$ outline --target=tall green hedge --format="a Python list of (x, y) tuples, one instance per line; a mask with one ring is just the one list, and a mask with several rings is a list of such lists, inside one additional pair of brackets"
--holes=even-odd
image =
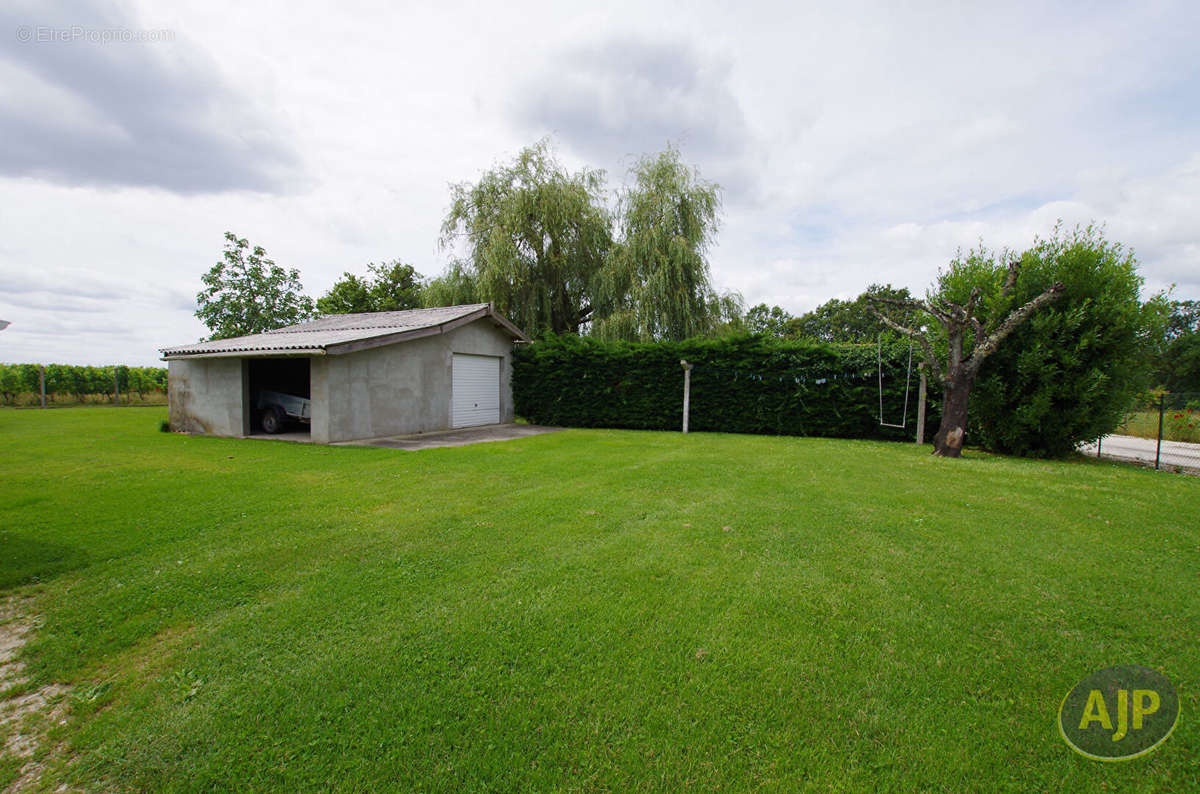
[[(866, 438), (912, 439), (915, 425), (918, 374), (914, 357), (906, 430), (884, 427), (879, 424), (879, 380), (876, 345), (832, 345), (777, 341), (755, 336), (653, 343), (604, 342), (592, 338), (552, 337), (518, 348), (513, 366), (514, 411), (532, 422), (559, 426), (678, 430), (682, 423), (683, 358), (692, 364), (689, 426), (691, 430), (704, 431)], [(883, 353), (884, 420), (899, 424), (904, 405), (909, 346), (906, 341), (885, 342)], [(937, 427), (932, 414), (928, 426)]]

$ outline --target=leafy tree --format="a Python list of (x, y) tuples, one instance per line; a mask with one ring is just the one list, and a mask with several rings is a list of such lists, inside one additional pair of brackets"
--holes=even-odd
[(432, 279), (427, 283), (422, 294), (422, 299), (424, 307), (437, 307), (477, 303), (482, 302), (479, 296), (479, 291), (474, 277), (461, 262), (454, 262), (443, 275)]
[[(619, 195), (615, 214), (606, 207), (604, 172), (585, 169), (569, 175), (555, 158), (547, 139), (522, 151), (513, 163), (487, 171), (478, 183), (452, 186), (452, 206), (442, 225), (442, 247), (459, 247), (462, 254), (445, 274), (428, 282), (422, 301), (428, 306), (489, 300), (532, 335), (587, 332), (605, 338), (640, 339), (680, 339), (694, 335), (728, 333), (742, 329), (742, 300), (736, 293), (718, 294), (711, 286), (706, 254), (716, 234), (719, 206), (718, 189), (682, 163), (678, 151), (670, 147), (656, 156), (643, 158), (631, 169), (634, 185)], [(620, 219), (621, 242), (613, 242), (614, 216)]]
[(1200, 391), (1200, 301), (1194, 300), (1172, 301), (1167, 305), (1163, 334), (1156, 357), (1154, 384), (1170, 391)]
[[(1138, 395), (1150, 385), (1147, 361), (1151, 358), (1156, 338), (1160, 338), (1166, 302), (1158, 296), (1142, 304), (1140, 297), (1142, 282), (1133, 253), (1104, 238), (1102, 230), (1092, 226), (1065, 231), (1058, 225), (1049, 239), (1041, 240), (1022, 256), (1021, 278), (1014, 287), (1012, 301), (1020, 303), (1057, 283), (1062, 285), (1062, 297), (1033, 316), (979, 371), (972, 427), (981, 445), (1004, 453), (1040, 457), (1061, 457), (1072, 453), (1080, 442), (1094, 440), (1115, 430)], [(947, 284), (947, 288), (961, 291), (963, 287)]]
[(76, 366), (69, 367), (70, 379), (70, 390), (77, 401), (82, 402), (85, 395), (102, 393), (111, 390), (112, 377), (110, 372), (105, 369), (92, 366)]
[[(943, 420), (935, 439), (935, 453), (957, 457), (966, 434), (968, 401), (974, 406), (970, 428), (983, 447), (1006, 453), (1041, 457), (1069, 455), (1081, 441), (1093, 440), (1116, 428), (1136, 395), (1145, 387), (1149, 354), (1159, 326), (1160, 300), (1140, 302), (1141, 281), (1134, 256), (1117, 243), (1109, 242), (1095, 225), (1065, 231), (1059, 224), (1048, 239), (1040, 240), (1018, 257), (997, 256), (982, 248), (957, 257), (939, 277), (935, 290), (916, 306), (939, 321), (944, 335), (935, 341), (947, 351), (944, 366), (935, 358), (928, 334), (915, 333), (936, 380), (943, 382)], [(889, 321), (898, 331), (911, 332)]]
[(709, 332), (722, 321), (710, 310), (716, 305), (706, 255), (717, 233), (720, 204), (718, 185), (702, 180), (697, 171), (684, 165), (678, 151), (671, 147), (655, 156), (643, 158), (631, 169), (636, 183), (620, 197), (621, 239), (596, 281), (597, 318), (592, 331), (601, 338), (636, 340), (680, 340)]
[(794, 318), (785, 310), (778, 306), (769, 307), (763, 302), (747, 310), (744, 320), (745, 327), (749, 332), (778, 338), (786, 338), (789, 333), (789, 324)]
[(72, 392), (74, 383), (72, 368), (68, 366), (59, 364), (51, 364), (45, 367), (45, 389), (49, 400), (53, 403), (55, 394), (68, 394)]
[(552, 333), (575, 333), (593, 317), (589, 285), (612, 248), (612, 221), (604, 202), (604, 172), (586, 169), (570, 175), (555, 158), (547, 139), (521, 151), (513, 163), (487, 171), (476, 184), (462, 183), (451, 187), (452, 206), (442, 225), (442, 247), (461, 242), (467, 254), (451, 284), (439, 283), (434, 291), (460, 287), (469, 280), (478, 299), (493, 302), (499, 310), (533, 336)]
[(892, 333), (876, 313), (872, 305), (872, 299), (881, 298), (901, 302), (913, 300), (908, 288), (895, 288), (890, 285), (872, 284), (853, 301), (833, 299), (788, 322), (788, 336), (832, 343), (874, 343), (882, 332)]
[(417, 308), (422, 305), (423, 277), (413, 267), (397, 260), (384, 264), (368, 264), (368, 277), (361, 278), (349, 272), (344, 272), (343, 278), (336, 282), (325, 295), (316, 300), (316, 311), (322, 315), (352, 313), (393, 311)]
[(735, 291), (726, 291), (718, 293), (714, 291), (710, 293), (707, 302), (707, 309), (710, 327), (707, 336), (716, 337), (747, 334), (746, 312), (742, 295)]
[(370, 281), (366, 278), (361, 278), (345, 270), (342, 278), (335, 282), (327, 292), (316, 300), (315, 308), (318, 315), (343, 314), (372, 311), (373, 302)]
[(304, 294), (298, 269), (286, 270), (267, 258), (265, 249), (256, 245), (252, 250), (247, 240), (226, 231), (224, 257), (202, 277), (205, 288), (197, 294), (198, 307), (195, 314), (211, 331), (210, 339), (219, 339), (259, 333), (310, 319), (314, 312), (313, 300)]
[[(873, 305), (902, 310), (909, 317), (901, 321), (877, 311), (877, 315), (884, 324), (919, 343), (933, 383), (942, 385), (943, 395), (940, 425), (934, 437), (934, 455), (959, 458), (965, 442), (970, 397), (980, 370), (986, 360), (1012, 332), (1037, 311), (1060, 297), (1064, 288), (1061, 283), (1053, 283), (1027, 302), (1015, 303), (1016, 285), (1020, 276), (1022, 259), (1011, 259), (1006, 267), (982, 247), (952, 261), (949, 269), (940, 275), (937, 291), (920, 300), (901, 300), (876, 296), (868, 299)], [(925, 328), (916, 328), (914, 321), (924, 313), (941, 325), (941, 341)], [(935, 352), (935, 340), (944, 343), (944, 364)]]
[(0, 364), (0, 394), (6, 403), (11, 404), (22, 394), (35, 393), (39, 392), (40, 369), (38, 365), (28, 364)]
[(115, 373), (118, 387), (121, 394), (126, 395), (131, 391), (137, 391), (132, 368), (125, 365), (119, 365), (115, 367)]
[(1165, 336), (1170, 339), (1177, 338), (1184, 335), (1200, 333), (1200, 300), (1185, 300), (1181, 301), (1170, 301), (1168, 315), (1164, 331)]
[(12, 404), (16, 396), (27, 391), (19, 365), (7, 364), (0, 364), (0, 395), (7, 404)]
[(24, 386), (24, 391), (31, 393), (36, 393), (40, 394), (41, 382), (41, 369), (39, 365), (33, 364), (20, 364), (16, 366), (20, 369), (21, 381)]
[(153, 381), (144, 367), (128, 367), (128, 380), (124, 387), (138, 394), (139, 399), (144, 399), (146, 393), (154, 389)]

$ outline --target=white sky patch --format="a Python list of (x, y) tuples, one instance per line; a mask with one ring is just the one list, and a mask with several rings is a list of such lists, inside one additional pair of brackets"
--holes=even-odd
[(0, 30), (0, 121), (24, 132), (28, 155), (0, 168), (0, 318), (14, 323), (0, 334), (0, 360), (148, 364), (161, 346), (194, 341), (206, 332), (192, 314), (201, 274), (219, 259), (226, 229), (263, 246), (280, 265), (299, 268), (308, 292), (317, 297), (346, 270), (361, 273), (368, 262), (398, 258), (433, 276), (447, 264), (436, 244), (451, 182), (469, 180), (549, 132), (569, 167), (604, 167), (615, 190), (633, 158), (674, 142), (703, 175), (725, 186), (725, 213), (712, 261), (716, 285), (799, 314), (828, 299), (853, 297), (874, 281), (923, 291), (959, 247), (1026, 248), (1059, 220), (1097, 223), (1137, 253), (1149, 293), (1176, 284), (1176, 297), (1200, 299), (1200, 56), (1191, 38), (1200, 25), (1200, 5), (1191, 2), (1107, 3), (1080, 14), (1075, 4), (826, 4), (621, 3), (582, 8), (569, 4), (350, 4), (334, 13), (317, 1), (227, 5), (189, 0), (181, 3), (23, 4), (0, 15), (3, 25), (111, 25), (175, 32), (174, 42), (51, 45), (92, 50), (31, 51), (10, 29)]

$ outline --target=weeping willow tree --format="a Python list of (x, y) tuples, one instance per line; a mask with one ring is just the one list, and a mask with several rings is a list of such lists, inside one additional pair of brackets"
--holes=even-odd
[(482, 302), (470, 264), (462, 261), (453, 261), (443, 275), (430, 279), (422, 293), (422, 304), (427, 308), (449, 306)]
[[(676, 148), (642, 159), (632, 168), (633, 185), (618, 196), (616, 214), (608, 210), (604, 171), (585, 169), (569, 174), (555, 157), (548, 139), (522, 150), (512, 163), (487, 170), (477, 182), (451, 186), (451, 207), (442, 225), (441, 245), (456, 256), (446, 273), (427, 284), (423, 297), (427, 307), (488, 300), (531, 335), (589, 332), (602, 338), (635, 340), (680, 339), (741, 327), (742, 299), (735, 293), (716, 294), (711, 285), (706, 255), (716, 236), (720, 205), (717, 185), (703, 181), (697, 172), (683, 163)], [(621, 240), (613, 244), (614, 215), (619, 216)]]
[(496, 308), (533, 336), (554, 333), (575, 333), (593, 318), (590, 284), (612, 249), (612, 218), (605, 204), (604, 171), (585, 169), (569, 175), (556, 159), (547, 139), (521, 151), (513, 163), (487, 170), (477, 183), (452, 185), (451, 207), (442, 227), (441, 247), (462, 246), (464, 255), (447, 274), (432, 283), (427, 300), (473, 296), (478, 300), (494, 302)]
[(725, 297), (714, 294), (706, 254), (717, 232), (720, 204), (718, 185), (702, 180), (697, 171), (684, 165), (677, 150), (670, 147), (656, 156), (644, 158), (633, 167), (634, 185), (620, 197), (619, 212), (622, 238), (595, 279), (594, 291), (597, 310), (591, 333), (602, 338), (638, 340), (679, 340), (709, 332), (721, 322)]

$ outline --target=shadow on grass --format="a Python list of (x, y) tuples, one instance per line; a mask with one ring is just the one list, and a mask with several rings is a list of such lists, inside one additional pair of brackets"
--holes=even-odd
[(11, 531), (0, 531), (0, 590), (48, 580), (58, 575), (85, 566), (88, 561), (88, 553), (80, 548), (33, 538)]

